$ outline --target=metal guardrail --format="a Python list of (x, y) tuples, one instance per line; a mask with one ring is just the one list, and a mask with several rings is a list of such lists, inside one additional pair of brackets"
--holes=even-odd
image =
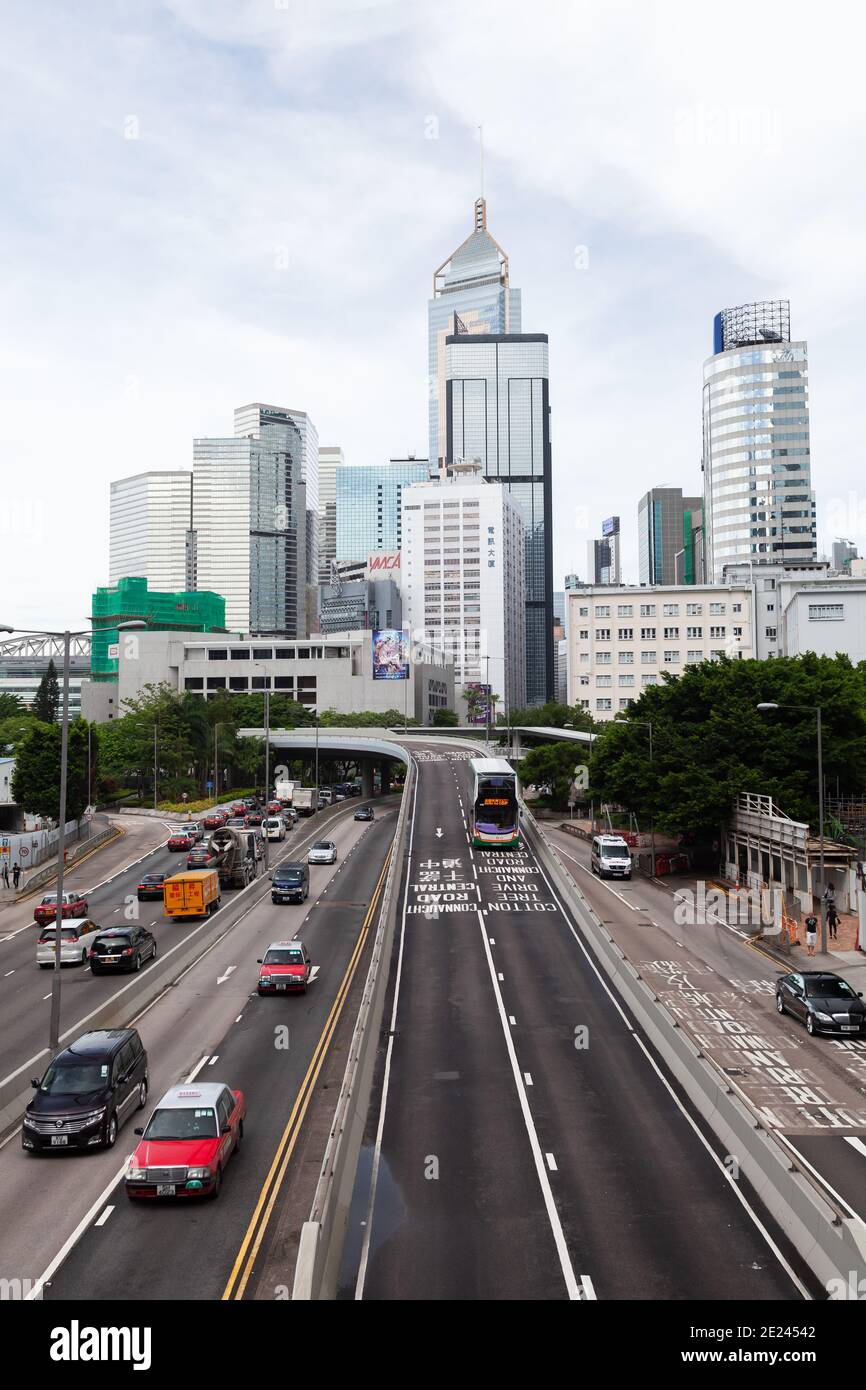
[(704, 1118), (812, 1272), (825, 1285), (839, 1278), (847, 1288), (853, 1270), (857, 1280), (866, 1279), (866, 1225), (847, 1211), (810, 1173), (804, 1171), (752, 1108), (745, 1095), (692, 1042), (601, 923), (531, 813), (524, 810), (524, 823), (531, 843), (561, 896), (568, 902), (585, 943), (699, 1114)]

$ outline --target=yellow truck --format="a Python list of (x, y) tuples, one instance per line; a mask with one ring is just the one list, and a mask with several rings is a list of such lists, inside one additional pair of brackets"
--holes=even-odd
[(184, 871), (166, 878), (164, 882), (164, 910), (166, 916), (176, 918), (205, 918), (220, 906), (220, 888), (218, 871), (214, 869)]

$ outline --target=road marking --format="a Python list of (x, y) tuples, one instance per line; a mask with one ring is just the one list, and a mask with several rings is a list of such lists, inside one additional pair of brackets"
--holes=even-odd
[(205, 1054), (200, 1060), (190, 1073), (185, 1079), (185, 1084), (191, 1083), (209, 1060), (209, 1055)]
[(355, 1301), (362, 1300), (367, 1269), (380, 1162), (389, 1086), (391, 1064), (402, 976), (409, 884), (411, 877), (412, 856), (416, 818), (418, 785), (420, 778), (416, 762), (408, 853), (407, 857), (395, 984), (385, 1062), (379, 1115), (372, 1162), (369, 1199), (364, 1227), (364, 1234), (355, 1289)]
[(513, 1026), (516, 1026), (516, 1019), (514, 1015), (509, 1015), (508, 1018), (509, 1023)]
[(219, 1053), (210, 1057), (208, 1064), (210, 1066), (214, 1065), (218, 1059)]
[(575, 1275), (560, 1219), (554, 1200), (526, 1093), (526, 1088), (520, 1074), (513, 1042), (506, 1021), (505, 1011), (480, 913), (479, 922), (485, 954), (516, 1088), (543, 1198), (569, 1298), (577, 1301), (582, 1297)]
[(379, 900), (393, 850), (393, 843), (386, 856), (366, 914), (346, 970), (300, 1086), (268, 1172), (221, 1298), (225, 1300), (242, 1300), (296, 1144), (309, 1104), (348, 996)]
[(489, 938), (489, 943), (492, 947), (496, 944), (495, 939), (496, 938), (490, 937)]
[(43, 997), (43, 1002), (47, 1001), (48, 1000), (52, 998), (51, 993), (49, 993), (44, 996)]
[(500, 982), (504, 982), (504, 974), (500, 972), (498, 974), (498, 979)]
[(239, 1015), (235, 1020), (236, 1024), (240, 1022), (242, 1019), (243, 1015)]
[(527, 1086), (532, 1086), (533, 1084), (532, 1078), (530, 1073), (526, 1072), (524, 1074), (524, 1081)]
[(546, 1153), (545, 1158), (548, 1168), (551, 1172), (557, 1172), (558, 1170), (554, 1155), (551, 1153)]
[(43, 1288), (63, 1262), (89, 1225), (96, 1214), (103, 1206), (106, 1200), (123, 1176), (127, 1168), (128, 1158), (121, 1167), (86, 1213), (26, 1296), (26, 1301), (34, 1301), (41, 1298)]
[(217, 984), (220, 985), (228, 980), (232, 974), (236, 971), (237, 966), (233, 965), (229, 965), (221, 976), (217, 978)]
[(309, 981), (309, 983), (314, 982), (318, 975), (321, 967), (317, 965), (311, 966)]
[(857, 1136), (845, 1136), (847, 1142), (862, 1155), (866, 1157), (866, 1146)]
[(96, 1227), (100, 1227), (105, 1224), (114, 1210), (114, 1205), (108, 1205), (105, 1209), (101, 1216), (94, 1223)]
[(7, 978), (16, 972), (14, 969), (8, 972), (7, 971), (3, 978)]

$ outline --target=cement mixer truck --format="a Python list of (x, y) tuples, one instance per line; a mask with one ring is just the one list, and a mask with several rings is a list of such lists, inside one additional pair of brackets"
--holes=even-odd
[(255, 831), (235, 829), (225, 826), (215, 830), (210, 837), (209, 846), (215, 861), (212, 867), (217, 869), (221, 887), (243, 888), (256, 877), (258, 857)]

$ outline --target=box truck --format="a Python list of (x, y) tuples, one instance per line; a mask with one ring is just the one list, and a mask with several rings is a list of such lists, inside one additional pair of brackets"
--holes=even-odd
[(220, 890), (219, 875), (215, 869), (198, 870), (190, 870), (167, 877), (163, 886), (165, 916), (177, 918), (206, 918), (220, 906)]

